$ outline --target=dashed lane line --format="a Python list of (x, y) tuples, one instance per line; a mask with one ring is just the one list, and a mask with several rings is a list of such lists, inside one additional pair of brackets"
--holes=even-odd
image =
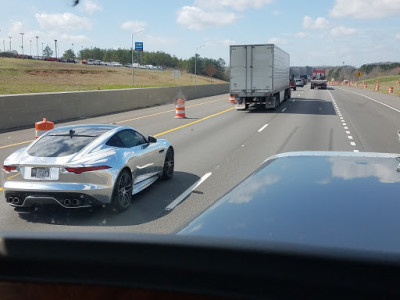
[(261, 127), (258, 131), (259, 133), (263, 131), (269, 124), (265, 124), (265, 125)]
[(199, 180), (186, 190), (177, 198), (168, 205), (165, 209), (165, 210), (169, 211), (173, 209), (179, 204), (187, 197), (201, 184), (209, 177), (213, 174), (210, 172), (202, 176)]
[[(328, 92), (331, 98), (340, 120), (343, 126), (349, 140), (351, 140), (350, 143), (351, 146), (355, 147), (356, 145), (357, 144), (353, 141), (353, 138), (350, 134), (352, 133), (350, 132), (346, 122), (341, 114), (337, 104), (332, 95), (328, 90)], [(360, 151), (356, 149), (352, 150), (355, 152), (359, 152)]]

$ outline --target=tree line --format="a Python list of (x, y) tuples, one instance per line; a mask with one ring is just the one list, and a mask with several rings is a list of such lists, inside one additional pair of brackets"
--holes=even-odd
[[(208, 76), (224, 80), (227, 80), (227, 76), (225, 71), (226, 63), (222, 58), (217, 59), (205, 58), (198, 55), (192, 57), (188, 59), (180, 59), (162, 51), (151, 52), (143, 51), (133, 51), (133, 62), (143, 65), (148, 65), (161, 66), (165, 68), (174, 68), (186, 71), (186, 72), (201, 75)], [(108, 62), (118, 62), (124, 65), (132, 62), (132, 51), (129, 49), (101, 49), (96, 47), (94, 48), (86, 48), (79, 51), (77, 57), (71, 49), (66, 50), (63, 55), (64, 58), (76, 58), (83, 60), (92, 59)]]

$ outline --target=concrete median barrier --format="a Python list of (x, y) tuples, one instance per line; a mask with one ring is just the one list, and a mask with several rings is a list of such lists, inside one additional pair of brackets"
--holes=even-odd
[(55, 122), (83, 117), (92, 117), (158, 105), (170, 103), (174, 103), (177, 98), (181, 97), (187, 100), (227, 93), (228, 93), (228, 84), (214, 84), (210, 85), (205, 85), (133, 89), (83, 91), (77, 92), (42, 93), (32, 94), (0, 95), (0, 130), (29, 126), (45, 117), (49, 120)]

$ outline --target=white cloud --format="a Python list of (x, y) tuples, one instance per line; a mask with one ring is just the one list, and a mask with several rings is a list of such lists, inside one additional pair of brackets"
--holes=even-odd
[(150, 34), (143, 37), (143, 39), (144, 45), (153, 48), (159, 47), (163, 45), (167, 45), (177, 43), (177, 41), (176, 39), (163, 36), (159, 36), (151, 35)]
[(231, 8), (236, 10), (241, 11), (251, 8), (255, 8), (256, 9), (260, 8), (263, 6), (272, 2), (272, 0), (197, 0), (194, 2), (195, 6), (203, 8), (209, 10), (217, 10), (223, 8)]
[(147, 25), (145, 22), (141, 21), (125, 21), (121, 26), (122, 29), (124, 29), (132, 31), (132, 32), (137, 34), (139, 33), (143, 33), (145, 30)]
[(309, 16), (305, 16), (303, 20), (303, 28), (308, 29), (325, 29), (329, 27), (329, 22), (326, 18), (320, 17), (319, 17), (314, 20), (310, 17)]
[(395, 37), (396, 39), (400, 40), (400, 33), (397, 33)]
[(61, 30), (66, 30), (70, 31), (75, 30), (90, 29), (92, 25), (89, 19), (75, 15), (70, 13), (58, 14), (36, 13), (35, 16), (39, 24), (42, 29)]
[(278, 15), (281, 13), (277, 10), (273, 10), (272, 14), (273, 12), (273, 15)]
[(334, 6), (330, 12), (331, 17), (341, 18), (346, 17), (358, 19), (375, 19), (396, 16), (400, 15), (400, 0), (350, 0), (352, 1), (344, 0), (336, 0)]
[(61, 39), (59, 39), (66, 42), (75, 43), (79, 43), (88, 42), (89, 40), (89, 38), (87, 36), (83, 35), (75, 35), (61, 34)]
[(228, 46), (237, 44), (237, 42), (235, 40), (225, 39), (221, 41), (221, 44), (225, 46)]
[(82, 7), (84, 11), (90, 14), (92, 14), (96, 11), (98, 11), (102, 10), (102, 7), (94, 1), (88, 0), (83, 1), (81, 8)]
[(267, 4), (272, 2), (272, 0), (195, 0), (193, 6), (185, 6), (180, 9), (177, 14), (177, 23), (185, 26), (190, 29), (200, 30), (205, 28), (225, 26), (233, 23), (238, 20), (238, 16), (231, 10), (238, 11), (242, 11), (248, 9), (258, 9)]
[(192, 6), (183, 6), (178, 13), (177, 23), (187, 26), (190, 29), (194, 29), (198, 30), (209, 27), (218, 26), (223, 26), (228, 25), (234, 23), (237, 19), (235, 14), (222, 11), (206, 11), (198, 7)]
[(300, 38), (304, 38), (310, 36), (310, 33), (304, 32), (299, 32), (295, 34), (295, 37)]
[(356, 29), (352, 28), (350, 28), (343, 26), (338, 26), (333, 28), (329, 31), (331, 36), (337, 37), (347, 35), (352, 35), (356, 33)]
[(22, 22), (16, 21), (12, 23), (11, 26), (9, 30), (9, 35), (16, 35), (22, 33), (20, 32), (24, 32), (24, 27)]
[(277, 37), (271, 37), (273, 38), (269, 38), (267, 42), (271, 44), (274, 44), (283, 45), (287, 44), (288, 41), (285, 39)]

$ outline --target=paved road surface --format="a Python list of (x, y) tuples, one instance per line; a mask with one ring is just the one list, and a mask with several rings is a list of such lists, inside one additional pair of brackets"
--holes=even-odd
[[(16, 210), (5, 203), (3, 193), (0, 191), (0, 230), (80, 231), (134, 232), (151, 233), (173, 233), (211, 205), (221, 196), (252, 172), (269, 156), (280, 152), (310, 150), (337, 151), (370, 151), (394, 153), (400, 153), (400, 146), (397, 135), (399, 129), (400, 101), (397, 97), (389, 96), (347, 87), (331, 87), (326, 90), (312, 90), (309, 85), (294, 91), (290, 100), (286, 102), (276, 111), (236, 111), (229, 102), (228, 94), (194, 100), (186, 102), (186, 119), (175, 119), (175, 107), (171, 105), (159, 106), (112, 115), (59, 124), (55, 126), (83, 123), (113, 123), (130, 126), (145, 134), (168, 139), (175, 147), (176, 170), (174, 178), (169, 181), (159, 181), (146, 190), (134, 196), (131, 209), (118, 215), (103, 209), (66, 210), (56, 207), (37, 208), (34, 212)], [(1, 162), (12, 152), (28, 143), (34, 136), (34, 129), (29, 129), (0, 133), (0, 158)], [(202, 183), (185, 198), (183, 196), (188, 189), (202, 178)], [(179, 198), (185, 199), (171, 210), (165, 210)], [(0, 179), (0, 190), (2, 185), (4, 179)]]

